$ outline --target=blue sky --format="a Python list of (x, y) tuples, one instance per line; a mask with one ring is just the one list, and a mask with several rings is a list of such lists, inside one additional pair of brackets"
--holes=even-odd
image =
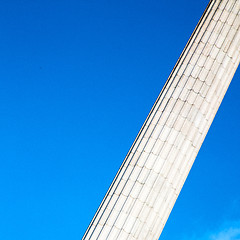
[[(25, 0), (20, 1), (2, 0), (0, 11), (0, 46), (1, 50), (0, 67), (1, 84), (0, 91), (0, 148), (0, 240), (24, 240), (81, 239), (87, 227), (153, 104), (206, 6), (207, 0), (198, 1), (128, 0), (117, 1), (97, 0), (65, 0), (55, 1), (37, 0), (33, 1)], [(179, 239), (184, 240), (219, 240), (240, 239), (240, 192), (239, 187), (240, 175), (239, 146), (240, 72), (238, 69), (193, 167), (173, 210), (160, 239), (165, 240)]]

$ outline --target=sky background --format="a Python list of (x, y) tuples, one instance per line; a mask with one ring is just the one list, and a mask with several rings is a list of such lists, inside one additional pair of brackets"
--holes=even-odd
[[(112, 0), (40, 0), (1, 0), (0, 17), (0, 114), (0, 240), (52, 240), (80, 240), (84, 233), (153, 104), (192, 32), (207, 5), (208, 0), (173, 0)], [(240, 71), (238, 69), (227, 93), (161, 236), (160, 240), (208, 240), (240, 240), (240, 170), (239, 147)]]

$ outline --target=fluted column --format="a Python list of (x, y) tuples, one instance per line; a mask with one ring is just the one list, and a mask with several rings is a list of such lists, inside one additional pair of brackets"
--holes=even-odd
[(205, 137), (240, 61), (240, 9), (239, 0), (212, 0), (208, 5), (202, 17), (168, 79), (131, 148), (87, 230), (83, 238), (95, 240), (118, 239), (144, 239), (149, 240), (158, 239), (184, 183)]

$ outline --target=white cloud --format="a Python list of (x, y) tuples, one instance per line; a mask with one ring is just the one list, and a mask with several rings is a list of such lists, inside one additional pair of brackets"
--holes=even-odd
[(233, 222), (228, 222), (222, 225), (221, 228), (217, 229), (218, 230), (209, 231), (205, 233), (200, 236), (195, 235), (190, 237), (189, 236), (184, 238), (184, 240), (240, 240), (240, 221), (237, 221)]
[(217, 233), (211, 234), (210, 239), (213, 240), (240, 240), (240, 226), (238, 227), (232, 227), (222, 230), (221, 231)]

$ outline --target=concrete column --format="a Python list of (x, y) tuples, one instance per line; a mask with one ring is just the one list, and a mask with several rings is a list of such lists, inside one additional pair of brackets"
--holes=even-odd
[(83, 239), (97, 239), (104, 240), (109, 239), (113, 240), (120, 239), (144, 239), (149, 240), (158, 239), (184, 183), (205, 137), (240, 61), (240, 5), (239, 0), (211, 0), (185, 48), (168, 79), (132, 146), (86, 232)]

